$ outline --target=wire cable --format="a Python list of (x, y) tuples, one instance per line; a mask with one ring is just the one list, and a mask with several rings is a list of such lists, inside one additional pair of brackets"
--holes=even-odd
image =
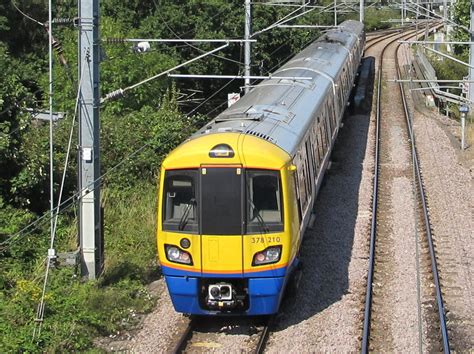
[(187, 61), (167, 70), (134, 84), (126, 87), (118, 89), (114, 91), (110, 92), (104, 97), (100, 100), (101, 104), (110, 99), (115, 99), (124, 95), (126, 91), (128, 91), (165, 75), (184, 66), (209, 55), (213, 53), (221, 50), (229, 46), (229, 42), (212, 50)]
[[(60, 205), (64, 188), (68, 162), (69, 162), (69, 157), (72, 144), (73, 132), (74, 132), (75, 122), (77, 115), (78, 111), (79, 101), (81, 94), (80, 88), (82, 84), (82, 82), (85, 66), (86, 68), (85, 62), (88, 55), (84, 56), (84, 61), (81, 66), (82, 68), (78, 86), (74, 110), (69, 137), (68, 144), (64, 166), (61, 182), (59, 195), (57, 204)], [(53, 248), (59, 213), (56, 213), (54, 221), (53, 236), (51, 239), (51, 243), (50, 248)], [(87, 48), (87, 52), (89, 52), (90, 48)]]
[[(182, 37), (191, 33), (197, 29), (197, 25), (196, 25), (192, 28), (178, 35), (172, 28), (165, 23), (165, 26), (177, 36), (178, 38), (182, 38)], [(227, 9), (224, 7), (219, 11), (217, 11), (214, 15), (207, 19), (207, 21), (211, 21), (212, 20), (218, 16), (220, 16)], [(158, 1), (158, 3), (154, 0), (153, 0), (154, 6), (155, 4), (156, 9), (162, 7), (161, 2), (161, 0)], [(160, 16), (163, 21), (162, 13), (161, 11), (158, 11)]]
[[(161, 12), (159, 10), (158, 12), (160, 18), (163, 23), (172, 34), (178, 39), (184, 39), (179, 35), (172, 29), (164, 18)], [(244, 63), (222, 56), (214, 54), (211, 54), (211, 55), (220, 59), (229, 61), (235, 63), (239, 65), (244, 65)], [(202, 49), (189, 43), (185, 42), (186, 45), (201, 52), (205, 52), (206, 51)], [(161, 5), (161, 0), (160, 0), (158, 4), (159, 5)], [(225, 10), (225, 7), (224, 9), (219, 12), (222, 12)]]
[[(48, 50), (49, 72), (49, 119), (50, 117), (49, 126), (49, 157), (50, 161), (49, 165), (50, 169), (50, 214), (51, 218), (50, 225), (50, 238), (54, 240), (54, 223), (53, 219), (54, 207), (54, 167), (53, 154), (54, 152), (53, 129), (53, 64), (52, 15), (52, 0), (48, 0)], [(44, 299), (46, 291), (49, 270), (54, 253), (54, 249), (48, 249), (48, 256), (46, 269), (42, 292), (41, 301), (37, 309), (35, 321), (35, 326), (33, 332), (33, 340), (36, 336), (40, 336), (44, 315)]]
[(11, 0), (11, 3), (16, 10), (26, 18), (38, 24), (43, 27), (46, 25), (35, 19), (24, 12), (20, 9), (19, 9), (14, 0)]

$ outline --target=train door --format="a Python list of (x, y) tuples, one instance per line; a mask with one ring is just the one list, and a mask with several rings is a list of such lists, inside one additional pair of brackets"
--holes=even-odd
[(202, 165), (200, 171), (200, 179), (201, 201), (200, 205), (201, 215), (201, 268), (203, 275), (208, 277), (237, 276), (243, 276), (243, 254), (242, 243), (243, 225), (243, 209), (244, 173), (241, 165), (206, 166)]

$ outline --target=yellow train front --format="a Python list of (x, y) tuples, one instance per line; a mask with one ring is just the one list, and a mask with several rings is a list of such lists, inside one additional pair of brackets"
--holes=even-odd
[(296, 257), (298, 238), (290, 235), (298, 235), (299, 221), (294, 219), (295, 207), (295, 197), (294, 184), (288, 183), (293, 173), (289, 155), (274, 145), (256, 137), (234, 133), (206, 135), (184, 143), (169, 155), (162, 165), (159, 208), (158, 247), (160, 261), (174, 307), (179, 312), (195, 314), (237, 313), (251, 315), (271, 314), (277, 311), (288, 275), (297, 262)]
[[(272, 78), (265, 80), (169, 154), (162, 164), (159, 199), (157, 244), (159, 258), (175, 310), (190, 314), (224, 314), (263, 315), (277, 312), (287, 283), (293, 271), (298, 265), (298, 255), (303, 234), (310, 220), (312, 207), (317, 196), (341, 122), (363, 51), (365, 40), (363, 25), (356, 21), (345, 21), (336, 29), (330, 30), (277, 71)], [(311, 80), (298, 80), (305, 77)]]

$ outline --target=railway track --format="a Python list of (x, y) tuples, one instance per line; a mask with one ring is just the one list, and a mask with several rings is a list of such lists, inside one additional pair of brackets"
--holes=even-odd
[[(241, 341), (241, 348), (234, 347), (230, 350), (240, 352), (252, 352), (258, 354), (263, 353), (274, 321), (274, 316), (254, 320), (248, 318), (242, 319), (234, 317), (213, 319), (205, 317), (191, 317), (186, 326), (181, 332), (172, 351), (175, 354), (196, 350), (200, 347), (205, 349), (218, 348), (222, 350), (225, 344), (221, 347), (218, 341), (218, 333), (223, 327), (234, 328), (238, 328), (238, 333), (246, 333), (245, 339)], [(261, 319), (262, 323), (258, 323)]]
[[(365, 306), (362, 346), (362, 352), (375, 351), (413, 351), (415, 343), (421, 351), (450, 351), (445, 315), (428, 210), (411, 118), (402, 84), (398, 84), (398, 93), (383, 87), (383, 80), (392, 79), (387, 75), (394, 72), (397, 78), (401, 78), (401, 68), (398, 59), (399, 44), (396, 44), (397, 35), (393, 34), (382, 51), (378, 66), (376, 112), (375, 163), (369, 265)], [(407, 254), (397, 255), (403, 242), (411, 242), (413, 250)], [(407, 325), (414, 325), (417, 329), (417, 336), (407, 328), (392, 326), (395, 320)], [(402, 226), (393, 219), (405, 217), (406, 225)], [(408, 314), (400, 306), (406, 306), (405, 301), (412, 305)], [(380, 40), (374, 40), (369, 47), (386, 40), (387, 38)], [(395, 153), (393, 146), (399, 146)], [(416, 35), (412, 32), (407, 37)], [(395, 102), (398, 110), (394, 109)], [(388, 107), (384, 110), (385, 103)], [(410, 318), (399, 318), (405, 316)]]

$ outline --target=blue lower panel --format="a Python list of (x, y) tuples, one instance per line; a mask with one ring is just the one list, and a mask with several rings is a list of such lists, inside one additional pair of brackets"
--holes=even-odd
[(250, 306), (247, 312), (248, 315), (260, 315), (277, 313), (279, 305), (281, 292), (284, 282), (284, 277), (278, 277), (276, 278), (259, 278), (249, 279)]
[[(250, 278), (248, 281), (250, 301), (249, 308), (245, 314), (248, 315), (262, 315), (275, 313), (278, 309), (285, 277), (277, 277), (275, 278)], [(166, 281), (175, 310), (182, 313), (206, 315), (218, 314), (218, 312), (201, 309), (199, 303), (198, 278), (192, 277), (183, 277), (165, 276)]]
[(188, 278), (182, 277), (165, 276), (166, 281), (172, 302), (174, 307), (177, 312), (192, 314), (206, 314), (200, 308), (198, 300), (198, 278), (186, 277)]

